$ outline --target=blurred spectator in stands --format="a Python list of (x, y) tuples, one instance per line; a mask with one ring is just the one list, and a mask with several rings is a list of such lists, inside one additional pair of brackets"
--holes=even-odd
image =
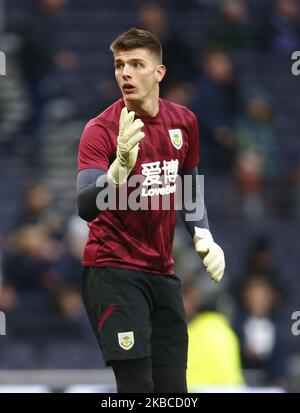
[(81, 296), (79, 291), (75, 288), (71, 286), (65, 286), (58, 291), (57, 290), (56, 300), (58, 308), (63, 315), (67, 318), (72, 319), (77, 319), (83, 316), (83, 308)]
[(262, 41), (261, 28), (256, 26), (249, 18), (249, 13), (247, 4), (245, 0), (225, 0), (221, 2), (220, 15), (214, 22), (213, 26), (207, 37), (206, 44), (210, 47), (221, 48), (229, 50), (238, 49), (242, 50), (249, 49), (259, 49), (262, 45)]
[(239, 152), (234, 162), (232, 174), (218, 178), (216, 185), (221, 185), (218, 192), (222, 199), (222, 204), (218, 205), (218, 198), (216, 197), (216, 205), (213, 213), (224, 218), (247, 222), (255, 225), (268, 216), (273, 207), (270, 207), (268, 196), (268, 192), (263, 177), (263, 158), (259, 152), (251, 150)]
[(200, 386), (219, 385), (238, 385), (243, 383), (243, 379), (241, 367), (239, 343), (235, 334), (231, 327), (228, 319), (223, 315), (217, 312), (212, 305), (205, 307), (203, 303), (201, 291), (199, 287), (199, 278), (186, 281), (183, 286), (183, 297), (185, 310), (188, 322), (189, 345), (188, 350), (188, 359), (187, 382), (190, 389)]
[(263, 90), (252, 90), (245, 99), (245, 109), (243, 114), (238, 120), (236, 128), (237, 152), (239, 154), (245, 151), (255, 151), (259, 153), (263, 162), (263, 167), (262, 175), (265, 180), (270, 180), (275, 178), (279, 175), (280, 161), (280, 154), (273, 124), (273, 110), (270, 98)]
[(36, 224), (40, 223), (44, 216), (50, 209), (52, 198), (51, 194), (48, 187), (40, 182), (31, 182), (25, 189), (24, 202), (21, 204), (24, 205), (23, 210), (20, 211), (20, 215), (17, 220), (16, 225), (18, 227), (25, 225), (32, 224)]
[(191, 84), (184, 82), (180, 82), (172, 81), (170, 82), (169, 82), (162, 95), (164, 99), (170, 100), (170, 101), (184, 106), (188, 106), (191, 102), (191, 96), (193, 92), (193, 88)]
[(159, 3), (153, 2), (143, 4), (139, 11), (138, 20), (138, 25), (142, 28), (151, 32), (159, 37), (162, 43), (164, 52), (163, 55), (163, 62), (167, 69), (166, 77), (162, 85), (162, 93), (170, 81), (176, 81), (192, 83), (195, 79), (197, 68), (195, 63), (195, 59), (191, 52), (189, 45), (177, 30), (171, 27), (165, 10)]
[(279, 182), (276, 198), (276, 204), (278, 211), (279, 215), (284, 218), (293, 219), (300, 221), (300, 154), (295, 153), (294, 156), (291, 160), (289, 168), (281, 178)]
[(69, 320), (78, 321), (82, 323), (88, 325), (85, 321), (85, 314), (82, 301), (81, 294), (78, 289), (73, 286), (69, 285), (64, 285), (61, 289), (57, 291), (55, 298), (58, 310), (63, 317)]
[(269, 44), (271, 50), (287, 54), (291, 54), (294, 50), (299, 50), (300, 42), (300, 12), (298, 0), (276, 0), (274, 9), (269, 18), (268, 32)]
[(255, 385), (267, 385), (286, 386), (287, 362), (289, 354), (284, 334), (282, 322), (280, 314), (282, 294), (269, 277), (254, 272), (244, 279), (244, 282), (240, 291), (240, 299), (241, 307), (237, 312), (237, 316), (235, 324), (236, 331), (241, 341), (241, 349), (243, 368), (247, 370), (258, 370), (258, 374), (255, 380)]
[(250, 272), (256, 273), (263, 274), (270, 277), (274, 276), (275, 272), (276, 265), (272, 252), (272, 248), (270, 239), (266, 236), (260, 236), (254, 239), (253, 243), (250, 248), (248, 253), (247, 264), (247, 271), (252, 271)]
[(82, 266), (81, 262), (85, 245), (88, 237), (88, 224), (76, 215), (70, 217), (67, 225), (64, 243), (66, 247), (66, 251), (56, 263), (55, 270), (61, 282), (56, 290), (53, 291), (53, 297), (56, 303), (56, 306), (59, 312), (66, 320), (78, 322), (82, 326), (80, 327), (88, 328), (87, 319), (83, 307), (81, 295), (81, 288)]
[[(275, 260), (272, 248), (272, 242), (270, 237), (266, 234), (259, 235), (256, 235), (252, 240), (247, 251), (244, 261), (245, 261), (245, 267), (243, 276), (233, 282), (231, 290), (239, 301), (240, 292), (242, 288), (244, 281), (248, 276), (248, 274), (259, 274), (271, 280), (271, 282), (274, 287), (274, 295), (276, 291), (280, 292), (280, 296), (283, 297), (288, 296), (288, 288), (285, 282), (285, 288), (277, 273), (278, 264)], [(276, 301), (280, 301), (279, 296)]]
[(66, 231), (65, 225), (64, 218), (61, 213), (57, 211), (52, 207), (47, 211), (45, 211), (45, 215), (41, 217), (41, 219), (40, 223), (45, 229), (47, 233), (49, 238), (59, 246), (60, 243), (63, 243), (63, 239), (65, 234), (65, 229)]
[(8, 284), (3, 284), (0, 288), (0, 311), (2, 311), (6, 314), (13, 310), (17, 307), (18, 303), (18, 299), (17, 294), (14, 288)]
[(72, 340), (72, 342), (79, 342), (83, 339), (90, 339), (90, 325), (84, 309), (82, 300), (81, 293), (77, 288), (72, 285), (64, 284), (56, 291), (53, 297), (55, 304), (55, 312), (57, 319), (56, 323), (61, 329), (59, 332), (59, 338), (68, 338)]
[(37, 224), (43, 227), (45, 232), (54, 245), (54, 241), (58, 241), (56, 243), (57, 248), (59, 248), (59, 243), (62, 239), (64, 235), (65, 227), (62, 216), (53, 208), (53, 195), (48, 187), (41, 182), (35, 181), (37, 182), (31, 182), (25, 189), (24, 202), (21, 204), (24, 205), (16, 222), (16, 228), (26, 225)]
[[(23, 142), (23, 149), (31, 162), (31, 166), (35, 163), (39, 163), (39, 146), (41, 129), (43, 122), (45, 108), (50, 99), (59, 95), (59, 87), (58, 78), (53, 77), (57, 68), (68, 69), (74, 65), (76, 60), (74, 54), (67, 50), (59, 50), (60, 46), (57, 37), (58, 18), (60, 14), (65, 7), (68, 0), (34, 0), (31, 12), (24, 13), (22, 18), (10, 24), (10, 30), (18, 34), (21, 39), (20, 62), (21, 68), (29, 95), (31, 107), (31, 112), (29, 117), (19, 132), (25, 142)], [(15, 144), (17, 149), (22, 143), (19, 139)]]
[(278, 179), (282, 170), (282, 164), (279, 146), (277, 140), (273, 123), (273, 110), (270, 97), (264, 91), (252, 89), (245, 98), (244, 112), (239, 117), (236, 123), (235, 133), (237, 146), (237, 150), (235, 174), (238, 197), (235, 202), (240, 205), (242, 217), (254, 221), (262, 218), (276, 208), (274, 201), (275, 192), (273, 188), (278, 186)]
[(66, 248), (65, 254), (59, 259), (56, 265), (56, 270), (60, 273), (62, 278), (66, 284), (76, 287), (79, 292), (81, 286), (82, 264), (81, 264), (83, 253), (84, 248), (87, 241), (88, 235), (88, 228), (87, 223), (77, 216), (72, 216), (69, 220), (64, 241)]
[(204, 172), (212, 171), (215, 173), (225, 173), (230, 171), (232, 167), (236, 148), (236, 141), (234, 131), (234, 125), (238, 110), (238, 90), (236, 78), (234, 71), (233, 64), (228, 54), (221, 50), (210, 50), (205, 53), (203, 59), (203, 74), (199, 77), (193, 99), (190, 106), (198, 118), (200, 131), (200, 167)]
[(4, 278), (17, 292), (21, 294), (25, 292), (41, 292), (55, 289), (60, 281), (54, 270), (53, 264), (59, 256), (56, 246), (48, 237), (44, 227), (36, 225), (28, 225), (17, 230), (12, 234), (10, 244), (3, 258), (3, 266)]
[(238, 195), (235, 201), (238, 206), (239, 204), (241, 217), (254, 222), (265, 217), (266, 208), (264, 194), (263, 169), (264, 161), (261, 153), (253, 150), (248, 150), (239, 153), (237, 157), (235, 172), (236, 189)]

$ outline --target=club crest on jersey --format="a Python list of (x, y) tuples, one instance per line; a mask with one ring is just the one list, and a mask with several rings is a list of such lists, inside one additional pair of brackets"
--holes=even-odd
[(181, 149), (183, 142), (182, 133), (180, 129), (171, 129), (173, 130), (168, 130), (171, 141), (174, 147), (179, 150), (180, 149)]
[(129, 350), (133, 347), (134, 343), (134, 335), (133, 331), (129, 332), (126, 332), (118, 333), (118, 341), (121, 348), (125, 350)]

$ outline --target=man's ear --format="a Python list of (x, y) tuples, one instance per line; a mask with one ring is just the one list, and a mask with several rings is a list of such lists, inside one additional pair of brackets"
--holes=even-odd
[(166, 67), (164, 65), (161, 65), (157, 66), (155, 74), (155, 80), (159, 83), (161, 82), (165, 75), (166, 71)]

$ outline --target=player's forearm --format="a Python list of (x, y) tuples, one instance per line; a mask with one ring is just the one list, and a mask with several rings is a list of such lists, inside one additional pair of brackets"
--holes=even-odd
[(195, 233), (195, 226), (201, 228), (205, 228), (209, 230), (209, 226), (207, 212), (205, 205), (204, 206), (204, 210), (203, 214), (199, 215), (198, 220), (195, 216), (195, 220), (187, 220), (186, 218), (186, 214), (190, 214), (192, 212), (183, 208), (179, 213), (184, 223), (187, 230), (190, 234), (192, 238), (194, 237)]
[(103, 212), (97, 205), (97, 197), (101, 191), (107, 188), (108, 184), (107, 181), (107, 177), (106, 173), (102, 170), (98, 169), (85, 169), (87, 170), (80, 171), (77, 178), (77, 193), (76, 199), (78, 214), (81, 218), (88, 222), (94, 220), (97, 216)]
[[(182, 194), (182, 208), (179, 213), (189, 233), (194, 237), (195, 231), (195, 226), (201, 228), (205, 228), (209, 230), (209, 225), (206, 207), (204, 201), (201, 189), (200, 184), (197, 179), (198, 172), (196, 167), (190, 171), (186, 171), (182, 176), (183, 187)], [(191, 180), (188, 186), (184, 179), (185, 174), (191, 176)]]

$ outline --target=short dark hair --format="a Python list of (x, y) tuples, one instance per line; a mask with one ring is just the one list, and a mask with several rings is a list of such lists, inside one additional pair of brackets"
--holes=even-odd
[(161, 64), (162, 62), (162, 47), (159, 38), (150, 32), (145, 30), (132, 27), (127, 31), (118, 36), (110, 45), (110, 50), (114, 53), (121, 51), (126, 51), (138, 48), (143, 48), (147, 49), (153, 53), (158, 59)]

